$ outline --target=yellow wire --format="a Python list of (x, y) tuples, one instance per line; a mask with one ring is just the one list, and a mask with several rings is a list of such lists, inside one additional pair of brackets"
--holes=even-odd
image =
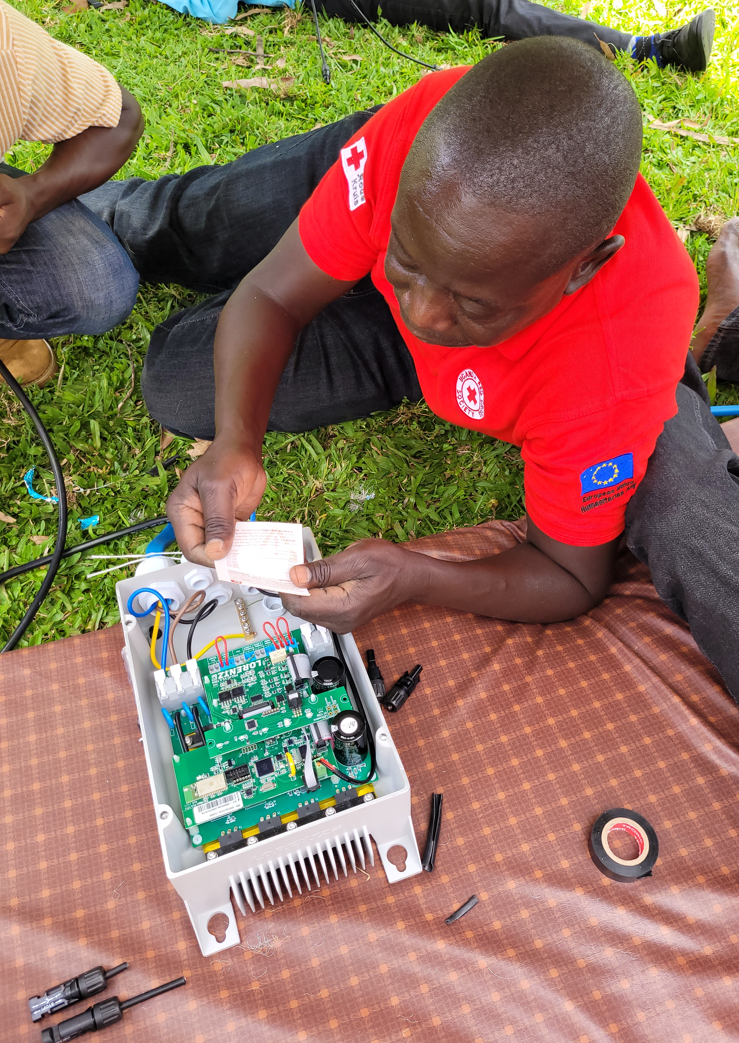
[(294, 777), (296, 773), (296, 769), (295, 762), (289, 750), (285, 750), (285, 754), (289, 764), (291, 777)]
[(211, 648), (215, 645), (216, 641), (222, 638), (226, 640), (237, 639), (244, 641), (244, 635), (243, 632), (239, 634), (225, 635), (221, 635), (202, 648), (201, 650), (197, 652), (194, 658), (198, 659)]
[[(161, 608), (158, 608), (156, 614), (152, 632), (150, 651), (150, 656), (152, 664), (154, 665), (156, 669), (161, 669), (161, 665), (156, 658), (156, 646), (159, 630), (159, 626), (161, 615)], [(157, 604), (161, 604), (158, 601)]]

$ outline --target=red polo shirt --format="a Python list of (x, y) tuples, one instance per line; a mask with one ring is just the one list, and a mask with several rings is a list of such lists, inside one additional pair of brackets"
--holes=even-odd
[(562, 299), (552, 311), (516, 335), (493, 347), (445, 348), (422, 343), (405, 328), (394, 293), (383, 271), (401, 168), (421, 123), (442, 96), (468, 69), (458, 68), (426, 76), (375, 114), (349, 142), (301, 211), (299, 225), (303, 245), (316, 265), (336, 280), (357, 280), (369, 273), (387, 302), (413, 358), (425, 400), (434, 413), (455, 424), (477, 430), (522, 447), (527, 512), (537, 526), (556, 541), (586, 547), (611, 541), (623, 531), (625, 508), (641, 478), (665, 421), (676, 413), (675, 388), (682, 375), (698, 303), (698, 281), (689, 257), (645, 180), (640, 176), (613, 233), (624, 235), (625, 245), (582, 290)]

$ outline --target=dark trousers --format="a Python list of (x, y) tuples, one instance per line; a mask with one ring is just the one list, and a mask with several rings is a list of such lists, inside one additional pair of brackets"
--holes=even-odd
[[(272, 249), (350, 135), (372, 115), (364, 111), (327, 127), (260, 148), (223, 167), (207, 167), (149, 182), (139, 179), (111, 182), (84, 197), (85, 204), (114, 230), (144, 280), (176, 283), (215, 295), (173, 316), (153, 332), (142, 376), (143, 395), (153, 416), (172, 431), (207, 439), (214, 437), (214, 400), (213, 341), (219, 314), (238, 281)], [(699, 647), (720, 671), (734, 697), (739, 699), (739, 657), (737, 653), (737, 621), (739, 617), (739, 462), (708, 407), (704, 385), (691, 356), (677, 394), (679, 413), (665, 425), (644, 478), (629, 506), (626, 521), (629, 548), (649, 566), (660, 597), (689, 624)], [(270, 417), (270, 429), (300, 431), (367, 415), (421, 395), (412, 361), (384, 301), (366, 278), (352, 291), (325, 309), (301, 334), (279, 386)]]
[[(483, 37), (513, 40), (545, 35), (573, 37), (600, 49), (600, 39), (618, 50), (626, 50), (630, 40), (629, 35), (603, 26), (564, 14), (545, 6), (525, 0), (381, 0), (354, 0), (369, 21), (376, 21), (380, 5), (383, 17), (393, 24), (399, 26), (417, 23), (440, 32), (453, 31), (459, 34), (470, 28), (478, 28)], [(354, 22), (362, 20), (350, 0), (317, 0), (317, 7), (330, 15)]]

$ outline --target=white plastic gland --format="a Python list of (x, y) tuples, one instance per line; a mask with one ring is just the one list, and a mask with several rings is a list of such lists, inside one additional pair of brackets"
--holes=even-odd
[[(157, 581), (156, 586), (152, 585), (152, 589), (157, 591), (169, 604), (170, 611), (176, 611), (180, 608), (184, 601), (184, 594), (178, 583), (166, 581), (165, 582)], [(138, 595), (137, 602), (138, 606), (141, 611), (148, 612), (158, 600), (154, 594), (145, 592)]]
[(212, 570), (202, 567), (197, 567), (192, 569), (184, 575), (183, 579), (187, 588), (193, 591), (204, 591), (211, 585), (213, 578)]
[(274, 595), (266, 595), (262, 601), (262, 606), (266, 615), (272, 618), (276, 618), (282, 614), (285, 610), (282, 600), (278, 597)]
[(203, 604), (217, 598), (219, 606), (224, 604), (230, 601), (232, 597), (232, 591), (231, 587), (224, 584), (217, 583), (210, 586), (205, 592)]

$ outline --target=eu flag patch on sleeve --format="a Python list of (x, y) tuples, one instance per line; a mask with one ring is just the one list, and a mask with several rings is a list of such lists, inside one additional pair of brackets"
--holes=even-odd
[(627, 453), (612, 458), (592, 466), (583, 471), (580, 476), (581, 486), (581, 495), (615, 486), (626, 480), (633, 478), (633, 453)]

